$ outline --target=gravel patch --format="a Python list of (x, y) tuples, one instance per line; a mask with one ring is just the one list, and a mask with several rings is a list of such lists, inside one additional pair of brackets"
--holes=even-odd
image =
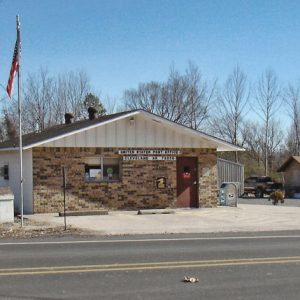
[(58, 225), (54, 225), (44, 222), (38, 222), (24, 217), (23, 222), (23, 227), (21, 227), (21, 221), (20, 217), (15, 217), (14, 223), (6, 223), (0, 224), (0, 239), (5, 239), (40, 238), (58, 237), (75, 236), (88, 236), (93, 235), (86, 230), (83, 230), (78, 228), (74, 228), (71, 226), (67, 226), (66, 231), (64, 226)]

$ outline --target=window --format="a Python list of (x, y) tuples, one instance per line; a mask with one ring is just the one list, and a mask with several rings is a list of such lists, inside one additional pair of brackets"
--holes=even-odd
[(4, 165), (3, 170), (3, 176), (5, 180), (9, 180), (9, 169), (8, 165)]
[(245, 183), (255, 183), (257, 181), (257, 177), (250, 177), (246, 179), (245, 178)]
[(265, 177), (259, 177), (257, 178), (257, 182), (268, 182), (272, 181), (271, 178), (272, 177), (268, 177), (264, 176)]
[(120, 179), (120, 162), (119, 158), (114, 158), (94, 157), (88, 157), (90, 158), (86, 158), (85, 165), (85, 181), (91, 182), (106, 181), (119, 181)]
[(103, 158), (103, 180), (119, 180), (119, 166), (120, 162), (119, 159), (115, 158)]

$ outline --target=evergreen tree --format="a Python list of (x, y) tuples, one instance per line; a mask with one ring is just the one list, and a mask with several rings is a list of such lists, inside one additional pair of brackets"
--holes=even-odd
[(98, 116), (102, 116), (106, 114), (106, 110), (100, 100), (97, 96), (91, 93), (88, 93), (85, 98), (84, 103), (84, 107), (86, 111), (89, 107), (91, 107), (95, 108), (98, 112)]

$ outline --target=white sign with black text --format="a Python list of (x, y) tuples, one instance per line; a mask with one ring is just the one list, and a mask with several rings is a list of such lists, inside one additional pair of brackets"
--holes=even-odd
[(180, 154), (180, 150), (171, 150), (173, 149), (167, 150), (166, 150), (148, 149), (143, 149), (139, 150), (119, 150), (119, 152), (118, 153), (122, 155), (176, 155)]
[(176, 160), (176, 156), (144, 156), (138, 155), (136, 156), (123, 156), (123, 160), (125, 161), (138, 160), (144, 160), (161, 161), (174, 161)]

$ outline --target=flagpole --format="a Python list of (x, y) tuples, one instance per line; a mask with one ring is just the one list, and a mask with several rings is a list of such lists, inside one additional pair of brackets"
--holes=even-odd
[(23, 213), (24, 215), (24, 207), (23, 186), (23, 168), (22, 137), (22, 129), (21, 108), (21, 76), (20, 72), (21, 68), (21, 64), (20, 43), (21, 45), (20, 28), (19, 15), (17, 15), (16, 18), (17, 34), (19, 38), (18, 49), (18, 101), (18, 106), (19, 126), (19, 149), (20, 169), (20, 190), (21, 210), (21, 227), (23, 227), (23, 222), (24, 218)]

